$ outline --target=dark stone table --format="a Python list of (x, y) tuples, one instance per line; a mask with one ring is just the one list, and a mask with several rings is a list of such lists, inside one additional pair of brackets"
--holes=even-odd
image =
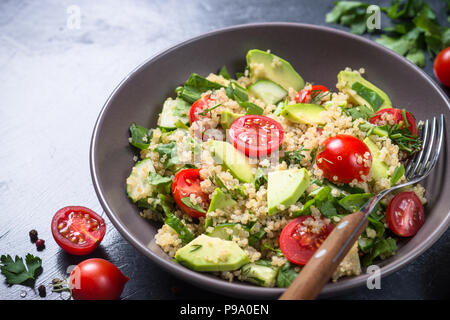
[[(228, 1), (219, 0), (159, 1), (130, 0), (126, 1), (50, 1), (2, 0), (0, 7), (0, 254), (23, 255), (29, 252), (42, 257), (44, 270), (36, 285), (47, 284), (56, 276), (65, 276), (66, 267), (85, 259), (71, 256), (61, 251), (52, 238), (50, 231), (50, 219), (59, 208), (69, 205), (84, 205), (106, 217), (96, 197), (91, 181), (88, 156), (91, 133), (98, 114), (105, 100), (115, 87), (130, 71), (147, 58), (179, 42), (208, 31), (236, 24), (266, 21), (292, 21), (325, 25), (325, 13), (331, 10), (333, 1), (270, 1), (266, 0)], [(194, 287), (163, 271), (133, 248), (108, 221), (108, 231), (100, 247), (91, 256), (107, 258), (119, 267), (131, 278), (123, 294), (123, 299), (182, 299), (187, 298), (212, 299), (224, 297)], [(448, 231), (428, 251), (404, 268), (381, 281), (382, 290), (356, 289), (335, 298), (344, 299), (426, 299), (450, 297), (450, 280), (448, 270), (450, 263), (450, 232)], [(38, 295), (29, 288), (18, 285), (8, 287), (0, 276), (0, 299), (39, 299)], [(28, 231), (34, 228), (46, 242), (46, 249), (40, 252), (29, 242)], [(441, 21), (445, 20), (444, 1), (428, 1), (440, 14)], [(427, 60), (426, 72), (432, 75), (432, 62)], [(73, 19), (78, 9), (81, 15), (80, 23)], [(48, 294), (47, 299), (60, 299), (59, 294)]]

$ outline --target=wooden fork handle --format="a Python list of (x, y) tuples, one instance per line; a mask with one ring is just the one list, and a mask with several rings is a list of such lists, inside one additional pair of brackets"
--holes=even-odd
[(280, 297), (279, 300), (308, 300), (315, 299), (322, 289), (325, 284), (327, 283), (339, 264), (354, 244), (367, 225), (367, 220), (362, 212), (356, 212), (343, 218), (317, 250), (314, 255), (304, 267), (298, 276)]

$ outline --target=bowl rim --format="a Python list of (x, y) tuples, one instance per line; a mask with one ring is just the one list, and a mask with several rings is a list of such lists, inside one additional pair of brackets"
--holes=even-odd
[[(126, 85), (127, 81), (148, 64), (169, 53), (195, 41), (224, 33), (251, 28), (274, 27), (288, 27), (323, 31), (332, 33), (365, 43), (376, 48), (410, 66), (420, 73), (446, 102), (450, 110), (449, 98), (430, 76), (414, 64), (403, 57), (371, 40), (348, 32), (324, 26), (292, 22), (261, 22), (235, 25), (206, 32), (167, 48), (145, 60), (124, 77), (111, 93), (104, 104), (95, 123), (91, 139), (89, 156), (91, 176), (95, 191), (102, 207), (117, 230), (140, 252), (149, 258), (158, 265), (175, 276), (205, 289), (230, 296), (238, 292), (243, 296), (266, 298), (275, 297), (283, 293), (285, 289), (281, 288), (267, 288), (255, 286), (239, 282), (228, 282), (222, 279), (193, 271), (169, 260), (161, 257), (154, 253), (145, 245), (136, 240), (131, 232), (124, 226), (120, 222), (106, 200), (96, 170), (96, 147), (101, 125), (115, 95)], [(398, 259), (381, 267), (381, 276), (385, 277), (400, 269), (420, 255), (435, 243), (448, 228), (450, 224), (450, 210), (446, 216), (432, 233), (419, 245)], [(362, 286), (368, 279), (370, 275), (365, 272), (358, 276), (334, 283), (328, 283), (321, 292), (320, 297), (335, 295), (353, 288)]]

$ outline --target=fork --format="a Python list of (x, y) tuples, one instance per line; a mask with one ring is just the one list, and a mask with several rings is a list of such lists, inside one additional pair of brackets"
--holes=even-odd
[(393, 191), (419, 182), (429, 175), (436, 164), (438, 160), (444, 136), (444, 116), (441, 114), (438, 121), (435, 116), (431, 121), (426, 120), (422, 131), (422, 148), (406, 163), (405, 172), (406, 182), (389, 188), (382, 191), (366, 202), (360, 211), (348, 215), (341, 220), (307, 263), (297, 277), (280, 297), (279, 300), (290, 300), (297, 299), (306, 300), (315, 299), (345, 256), (365, 229), (368, 223), (368, 216), (382, 198)]

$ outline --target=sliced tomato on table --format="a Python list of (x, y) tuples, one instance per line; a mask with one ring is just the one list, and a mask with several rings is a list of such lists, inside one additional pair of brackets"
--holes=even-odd
[(316, 219), (311, 216), (301, 216), (289, 222), (282, 230), (279, 241), (280, 249), (285, 257), (291, 262), (298, 265), (305, 265), (328, 236), (334, 228), (334, 225), (330, 223), (324, 223), (319, 233), (312, 232), (311, 227), (304, 224), (305, 220), (309, 218)]
[(284, 137), (284, 133), (282, 125), (276, 121), (268, 117), (259, 115), (246, 115), (235, 120), (228, 131), (229, 138), (234, 147), (248, 156), (255, 157), (264, 156), (268, 155), (280, 147)]
[(88, 208), (80, 206), (67, 206), (57, 211), (52, 219), (51, 226), (52, 235), (59, 246), (68, 253), (76, 255), (85, 255), (90, 253), (98, 247), (106, 232), (106, 225), (104, 219), (96, 213)]
[(420, 200), (415, 193), (411, 191), (412, 192), (403, 192), (396, 195), (390, 202), (387, 209), (386, 218), (392, 232), (399, 236), (408, 237), (415, 235), (424, 223), (425, 219), (423, 206)]
[(322, 85), (314, 85), (309, 89), (304, 89), (300, 90), (298, 94), (296, 95), (295, 99), (297, 103), (310, 103), (314, 97), (321, 93), (325, 93), (325, 92), (329, 91), (328, 88)]
[(319, 169), (323, 170), (323, 175), (329, 180), (333, 182), (346, 183), (350, 183), (355, 179), (359, 181), (363, 181), (363, 176), (367, 176), (370, 171), (372, 159), (372, 156), (369, 149), (366, 144), (357, 138), (349, 135), (340, 134), (326, 139), (319, 147), (317, 152), (316, 163)]
[[(175, 177), (172, 186), (172, 193), (175, 201), (179, 208), (185, 213), (192, 217), (197, 218), (205, 215), (205, 213), (209, 206), (209, 199), (208, 195), (201, 190), (201, 186), (200, 169), (185, 169), (178, 172)], [(188, 205), (191, 201), (184, 198), (189, 198), (191, 194), (194, 194), (196, 198), (200, 198), (197, 209), (194, 209), (195, 205)]]
[[(417, 136), (418, 130), (417, 124), (413, 115), (408, 111), (395, 108), (385, 108), (376, 112), (369, 120), (370, 123), (377, 125), (383, 125), (387, 122), (382, 118), (385, 118), (387, 114), (392, 116), (392, 120), (397, 124), (399, 123), (403, 123), (402, 128), (408, 128), (412, 136)], [(406, 124), (405, 122), (406, 119)]]

